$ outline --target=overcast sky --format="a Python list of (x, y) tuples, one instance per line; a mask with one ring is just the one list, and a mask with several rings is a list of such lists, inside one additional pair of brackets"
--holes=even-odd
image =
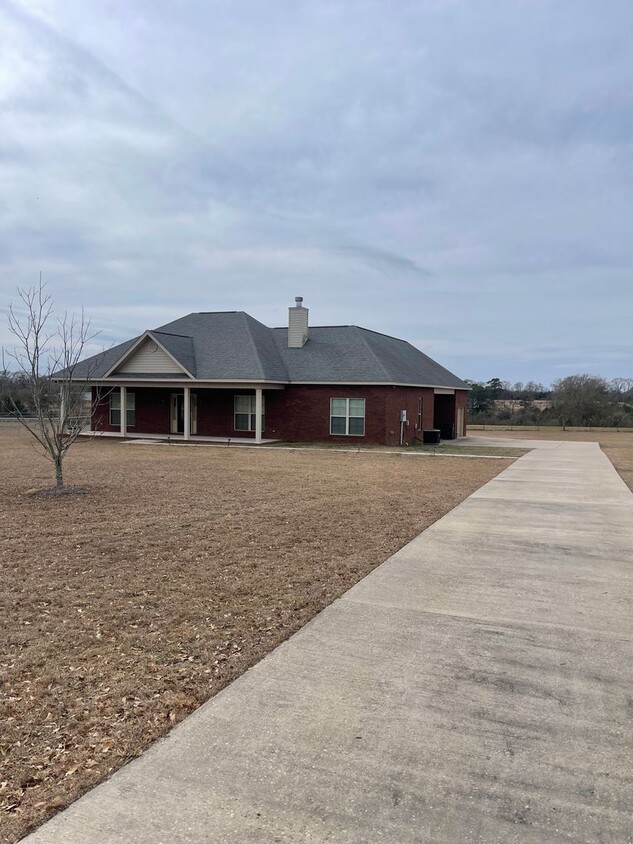
[(627, 0), (332, 0), (0, 0), (0, 343), (7, 343), (6, 310), (17, 287), (36, 283), (40, 269), (60, 309), (85, 306), (105, 347), (194, 310), (244, 310), (269, 325), (284, 325), (295, 295), (303, 295), (313, 324), (356, 324), (407, 339), (464, 378), (550, 381), (577, 372), (633, 377), (633, 2)]

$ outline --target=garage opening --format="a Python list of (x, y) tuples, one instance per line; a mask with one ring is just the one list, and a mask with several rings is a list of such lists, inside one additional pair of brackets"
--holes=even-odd
[(441, 439), (447, 440), (454, 439), (458, 436), (456, 412), (456, 397), (454, 391), (436, 389), (434, 397), (434, 428), (439, 429)]

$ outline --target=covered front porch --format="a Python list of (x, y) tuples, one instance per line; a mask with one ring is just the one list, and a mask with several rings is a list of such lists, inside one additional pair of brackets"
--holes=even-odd
[(266, 431), (266, 403), (274, 404), (274, 399), (283, 388), (275, 385), (262, 386), (251, 384), (210, 385), (206, 386), (185, 384), (176, 386), (150, 385), (141, 382), (124, 383), (93, 386), (92, 398), (91, 434), (132, 439), (155, 439), (175, 441), (224, 442), (239, 441), (261, 444), (279, 439), (276, 431)]

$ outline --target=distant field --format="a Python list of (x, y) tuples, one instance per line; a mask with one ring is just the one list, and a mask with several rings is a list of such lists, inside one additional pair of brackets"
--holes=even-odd
[(52, 484), (51, 465), (36, 455), (27, 436), (14, 425), (0, 425), (2, 542), (0, 608), (0, 840), (11, 843), (135, 756), (176, 723), (261, 658), (391, 554), (508, 465), (510, 460), (421, 458), (322, 451), (125, 445), (113, 440), (90, 440), (76, 444), (67, 459), (67, 482), (87, 487), (87, 494), (56, 499), (34, 497), (27, 490)]
[(552, 432), (556, 431), (560, 432), (564, 431), (573, 433), (580, 432), (614, 432), (633, 433), (633, 428), (601, 427), (592, 426), (574, 427), (566, 426), (566, 427), (550, 425), (523, 425), (506, 423), (508, 424), (488, 424), (484, 425), (480, 424), (468, 424), (468, 432), (481, 431), (485, 430), (491, 432), (514, 431), (522, 431), (530, 434), (535, 431)]

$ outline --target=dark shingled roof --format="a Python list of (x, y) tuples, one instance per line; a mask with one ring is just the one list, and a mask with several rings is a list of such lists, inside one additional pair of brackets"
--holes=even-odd
[[(197, 379), (204, 380), (334, 383), (392, 383), (468, 389), (464, 382), (407, 342), (355, 326), (309, 327), (309, 340), (301, 349), (287, 349), (288, 328), (269, 328), (243, 312), (192, 313), (149, 332)], [(78, 367), (76, 378), (100, 379), (140, 337), (136, 338), (86, 360)], [(125, 378), (134, 378), (134, 374), (126, 373)], [(166, 379), (174, 378), (172, 374), (164, 374)]]
[(284, 328), (273, 329), (277, 347), (289, 373), (289, 380), (295, 382), (381, 382), (435, 386), (467, 389), (467, 385), (460, 379), (407, 342), (402, 340), (355, 326), (329, 326), (325, 327), (310, 327), (308, 343), (301, 349), (287, 349), (288, 330)]
[(192, 337), (188, 335), (183, 335), (165, 332), (159, 329), (150, 332), (151, 336), (155, 338), (192, 376), (196, 377), (196, 361)]
[(271, 336), (271, 330), (244, 312), (205, 312), (191, 314), (160, 327), (157, 331), (190, 335), (192, 339), (197, 372), (195, 377), (206, 380), (249, 380), (288, 381), (288, 376)]
[[(109, 349), (105, 350), (78, 363), (74, 371), (74, 378), (78, 380), (102, 378), (117, 361), (139, 340), (141, 335)], [(63, 377), (65, 371), (63, 370), (54, 374), (58, 377)]]

